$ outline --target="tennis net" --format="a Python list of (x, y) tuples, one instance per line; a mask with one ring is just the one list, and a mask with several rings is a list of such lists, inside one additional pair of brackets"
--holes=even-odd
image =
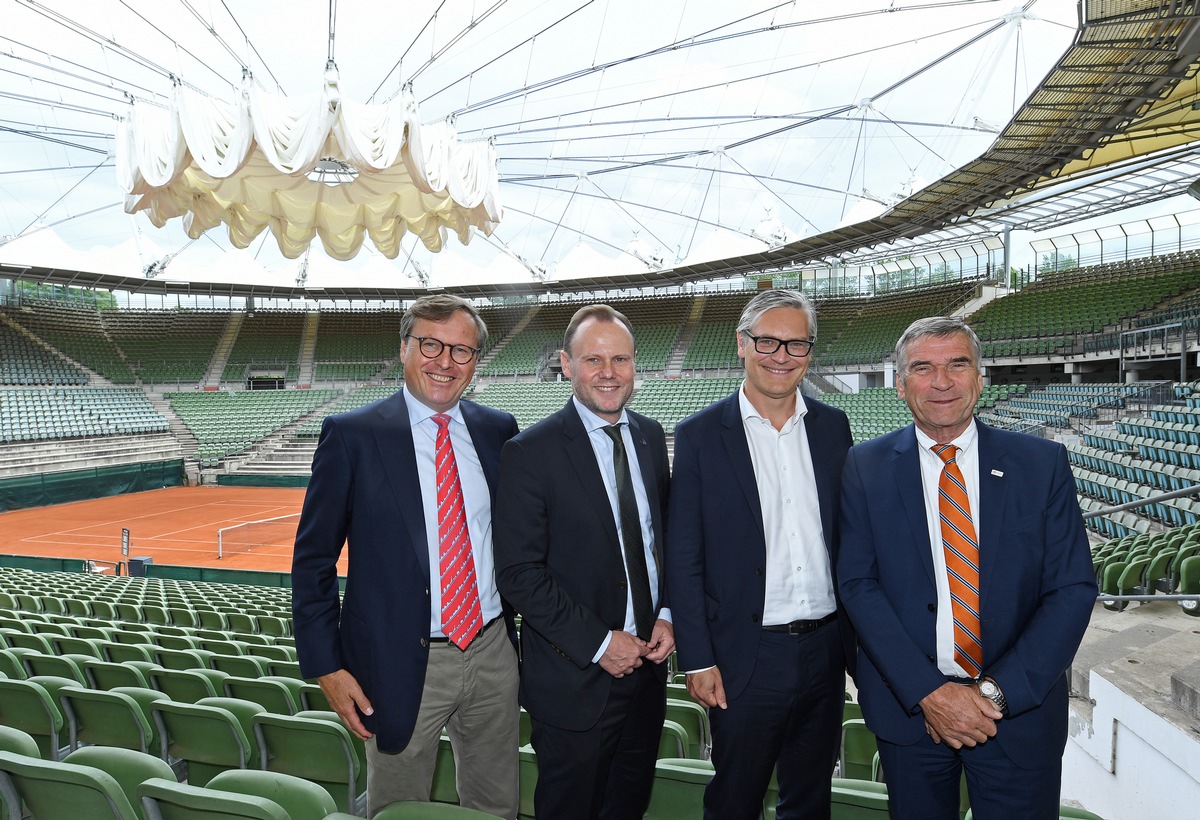
[(276, 546), (293, 546), (296, 536), (300, 514), (296, 513), (288, 515), (242, 523), (219, 529), (217, 534), (218, 546), (218, 559), (223, 558), (225, 554), (246, 553), (257, 547)]

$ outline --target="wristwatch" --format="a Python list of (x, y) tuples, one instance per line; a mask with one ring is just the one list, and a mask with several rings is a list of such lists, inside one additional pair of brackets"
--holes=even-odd
[(977, 690), (981, 696), (990, 700), (1003, 712), (1007, 710), (1007, 701), (999, 685), (992, 678), (981, 678), (977, 684)]

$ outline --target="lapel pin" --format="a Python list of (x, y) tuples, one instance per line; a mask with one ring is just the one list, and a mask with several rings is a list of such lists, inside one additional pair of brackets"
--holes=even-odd
[(991, 472), (992, 475), (998, 477), (1003, 477), (1004, 474), (1003, 471), (992, 469)]

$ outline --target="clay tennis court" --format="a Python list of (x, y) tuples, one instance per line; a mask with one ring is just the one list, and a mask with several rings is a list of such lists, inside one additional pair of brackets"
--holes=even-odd
[[(304, 489), (200, 486), (171, 488), (4, 513), (0, 515), (0, 552), (4, 553), (117, 562), (128, 559), (122, 555), (122, 528), (130, 529), (129, 557), (150, 556), (155, 564), (198, 566), (290, 572), (292, 545), (277, 543), (248, 549), (217, 559), (217, 529), (236, 524), (299, 513), (304, 495)], [(343, 556), (338, 572), (345, 574), (347, 559)]]

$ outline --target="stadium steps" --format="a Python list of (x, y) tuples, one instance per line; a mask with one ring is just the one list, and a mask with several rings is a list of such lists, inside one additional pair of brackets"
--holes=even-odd
[(203, 381), (204, 389), (214, 389), (219, 387), (221, 377), (227, 364), (245, 316), (244, 312), (236, 311), (230, 313), (228, 323), (221, 338), (216, 347)]
[(257, 444), (248, 455), (237, 457), (243, 460), (226, 471), (233, 474), (277, 475), (307, 475), (311, 473), (311, 463), (318, 439), (297, 437), (296, 432), (311, 420), (323, 418), (335, 404), (346, 396), (339, 393), (329, 401), (292, 423), (276, 431)]
[(156, 393), (147, 391), (147, 397), (158, 413), (168, 420), (171, 434), (179, 444), (184, 455), (185, 467), (185, 472), (189, 479), (198, 481), (200, 469), (198, 461), (193, 455), (199, 447), (200, 443), (187, 426), (171, 407), (169, 402), (161, 392)]
[(487, 372), (487, 367), (496, 356), (500, 354), (509, 343), (520, 335), (540, 311), (541, 305), (535, 305), (523, 316), (508, 334), (487, 352), (483, 358), (477, 364), (477, 371), (481, 373)]
[(707, 299), (706, 295), (700, 294), (693, 301), (688, 317), (676, 343), (668, 358), (665, 374), (669, 377), (682, 375), (685, 355), (693, 340)]
[(313, 385), (314, 359), (320, 316), (320, 312), (309, 312), (305, 317), (303, 333), (301, 344), (299, 365), (298, 386), (307, 387)]

